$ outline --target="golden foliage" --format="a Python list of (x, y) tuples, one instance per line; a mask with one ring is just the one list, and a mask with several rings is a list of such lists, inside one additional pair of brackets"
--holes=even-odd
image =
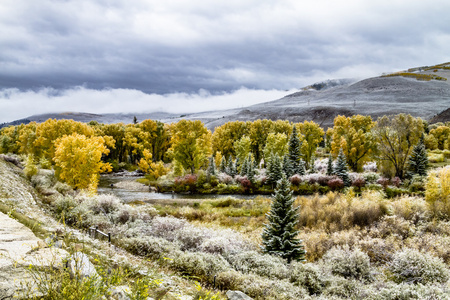
[(74, 132), (72, 135), (67, 135), (56, 140), (55, 145), (55, 156), (53, 159), (56, 165), (56, 174), (60, 179), (76, 189), (88, 189), (91, 191), (96, 190), (99, 173), (111, 171), (111, 164), (101, 162), (102, 154), (106, 154), (110, 151), (106, 148), (104, 139), (101, 137), (87, 137)]
[(182, 120), (177, 123), (173, 124), (171, 128), (172, 133), (171, 142), (172, 145), (170, 149), (173, 153), (173, 157), (185, 170), (189, 170), (193, 174), (201, 168), (207, 166), (208, 160), (212, 153), (211, 140), (211, 133), (204, 125), (201, 121), (197, 120), (193, 121), (187, 120)]
[(331, 152), (336, 158), (341, 148), (346, 156), (347, 164), (355, 171), (361, 171), (362, 165), (367, 161), (369, 157), (376, 149), (376, 143), (371, 131), (375, 124), (370, 116), (355, 115), (350, 117), (338, 116), (334, 119), (334, 126), (329, 132), (331, 136)]

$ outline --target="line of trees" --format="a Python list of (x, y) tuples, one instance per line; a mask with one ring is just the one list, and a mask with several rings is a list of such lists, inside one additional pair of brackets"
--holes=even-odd
[[(421, 119), (403, 114), (392, 116), (385, 116), (374, 122), (370, 116), (337, 116), (334, 121), (334, 126), (325, 132), (319, 125), (312, 121), (293, 123), (286, 121), (258, 120), (251, 122), (234, 121), (215, 128), (213, 133), (199, 121), (182, 120), (176, 123), (166, 124), (152, 120), (146, 120), (136, 124), (100, 124), (94, 121), (86, 124), (69, 120), (56, 120), (50, 119), (42, 123), (33, 122), (4, 128), (0, 131), (0, 153), (12, 153), (32, 156), (34, 164), (53, 165), (60, 179), (69, 178), (71, 174), (63, 174), (68, 169), (79, 168), (76, 172), (80, 173), (81, 168), (97, 170), (93, 173), (122, 168), (126, 164), (135, 166), (156, 178), (167, 173), (170, 165), (176, 174), (195, 173), (202, 169), (207, 170), (212, 155), (216, 166), (220, 166), (222, 161), (241, 165), (245, 160), (250, 161), (253, 166), (266, 166), (274, 156), (286, 161), (285, 167), (298, 174), (302, 168), (308, 169), (313, 166), (318, 147), (323, 147), (335, 159), (342, 150), (349, 168), (355, 171), (361, 171), (363, 164), (374, 159), (384, 172), (392, 177), (404, 178), (413, 149), (423, 136), (423, 144), (429, 149), (450, 149), (450, 124), (429, 125)], [(73, 151), (80, 148), (86, 153), (96, 153), (95, 159), (88, 159), (93, 154), (86, 154), (84, 158), (78, 153), (78, 163), (71, 165), (67, 160), (74, 159)], [(73, 187), (82, 188), (95, 184), (95, 175), (91, 175), (90, 183), (70, 183)]]

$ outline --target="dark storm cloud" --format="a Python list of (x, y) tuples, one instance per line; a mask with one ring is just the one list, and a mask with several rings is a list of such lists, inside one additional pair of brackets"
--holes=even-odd
[(245, 0), (211, 1), (201, 0), (184, 1), (68, 0), (3, 0), (0, 4), (0, 88), (17, 88), (22, 91), (31, 90), (37, 92), (48, 87), (67, 90), (80, 86), (88, 90), (127, 89), (159, 94), (176, 93), (197, 93), (201, 88), (215, 94), (234, 91), (243, 87), (251, 89), (285, 89), (298, 88), (317, 81), (333, 78), (373, 76), (385, 71), (394, 71), (411, 67), (447, 61), (450, 42), (447, 13), (450, 8), (450, 1), (440, 0), (431, 2), (398, 0), (364, 1), (354, 0), (340, 1), (322, 0), (309, 2), (289, 0), (275, 1)]

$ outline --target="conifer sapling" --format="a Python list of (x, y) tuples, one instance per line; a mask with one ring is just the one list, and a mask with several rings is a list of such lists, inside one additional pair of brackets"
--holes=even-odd
[(294, 199), (292, 196), (292, 192), (290, 189), (290, 182), (284, 174), (281, 179), (278, 181), (277, 186), (270, 210), (267, 216), (268, 223), (266, 224), (262, 234), (263, 245), (262, 250), (267, 253), (279, 256), (287, 260), (289, 264), (292, 260), (299, 261), (304, 261), (306, 252), (303, 245), (302, 240), (298, 239), (297, 236), (299, 232), (296, 228), (299, 221), (299, 207), (294, 207)]

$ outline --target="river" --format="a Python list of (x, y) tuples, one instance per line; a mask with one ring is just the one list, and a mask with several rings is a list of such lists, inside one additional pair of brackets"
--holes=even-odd
[[(192, 200), (217, 199), (230, 197), (241, 199), (253, 199), (258, 195), (242, 195), (238, 194), (230, 195), (202, 194), (194, 194), (160, 193), (150, 192), (146, 189), (138, 188), (139, 189), (121, 188), (116, 186), (119, 182), (126, 181), (135, 181), (141, 177), (131, 176), (124, 176), (102, 175), (99, 181), (98, 194), (113, 194), (126, 203), (139, 201), (151, 203), (159, 202), (160, 203), (165, 201), (169, 202), (173, 202), (173, 199), (182, 200)], [(112, 183), (113, 188), (110, 187)]]

